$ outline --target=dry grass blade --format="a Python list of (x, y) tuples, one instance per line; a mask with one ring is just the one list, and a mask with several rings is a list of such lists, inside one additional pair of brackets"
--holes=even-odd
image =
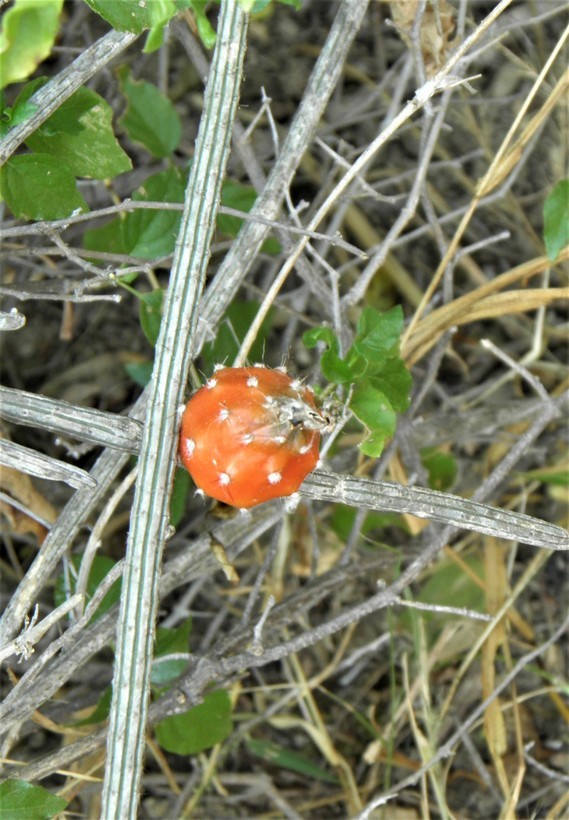
[[(511, 313), (530, 311), (556, 300), (567, 301), (569, 294), (567, 289), (525, 291), (521, 290), (500, 292), (520, 281), (526, 280), (547, 270), (551, 263), (547, 257), (540, 257), (524, 263), (512, 270), (498, 276), (468, 293), (434, 310), (416, 324), (412, 333), (403, 346), (403, 354), (409, 363), (416, 363), (431, 350), (448, 329), (493, 316), (502, 316)], [(569, 260), (569, 246), (560, 253), (558, 264)]]

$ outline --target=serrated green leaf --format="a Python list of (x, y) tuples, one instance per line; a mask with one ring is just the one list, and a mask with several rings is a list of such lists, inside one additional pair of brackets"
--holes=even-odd
[(33, 153), (11, 157), (0, 170), (0, 190), (7, 205), (15, 216), (38, 220), (51, 220), (64, 218), (79, 213), (88, 211), (87, 204), (76, 188), (75, 178), (67, 166), (61, 161), (50, 155)]
[(148, 29), (163, 25), (177, 13), (176, 4), (171, 0), (137, 0), (98, 0), (85, 0), (92, 10), (98, 14), (109, 23), (115, 29), (119, 31), (127, 31), (139, 34)]
[(112, 108), (95, 92), (82, 87), (54, 115), (47, 120), (45, 124), (26, 139), (26, 145), (36, 152), (50, 155), (65, 163), (75, 176), (98, 179), (111, 178), (132, 168), (132, 163), (117, 141), (112, 128)]
[[(87, 584), (87, 598), (90, 600), (110, 570), (115, 566), (115, 562), (107, 556), (101, 555), (95, 555), (91, 568)], [(122, 581), (119, 577), (114, 583), (103, 598), (92, 619), (97, 619), (119, 601)], [(67, 598), (65, 579), (63, 574), (57, 578), (54, 589), (54, 601), (57, 607), (65, 602)], [(76, 576), (80, 569), (82, 555), (74, 555), (71, 560), (75, 573), (70, 578), (70, 591), (73, 595), (76, 590)]]
[(154, 347), (158, 338), (162, 317), (162, 309), (164, 297), (164, 290), (159, 288), (149, 293), (139, 294), (140, 301), (139, 312), (139, 316), (142, 329), (149, 343)]
[(10, 779), (0, 784), (0, 820), (48, 820), (63, 811), (68, 804), (66, 800), (51, 793), (42, 787), (22, 780)]
[(569, 242), (569, 179), (564, 179), (557, 183), (545, 201), (544, 206), (544, 237), (548, 258), (554, 262), (560, 252)]
[(18, 0), (4, 13), (0, 35), (0, 87), (5, 87), (12, 83), (22, 81), (35, 71), (37, 67), (51, 52), (58, 31), (63, 0)]
[[(123, 222), (123, 231), (124, 243), (127, 253), (146, 259), (155, 259), (172, 254), (181, 221), (181, 211), (145, 209), (129, 212)], [(149, 177), (132, 198), (136, 201), (146, 201), (170, 203), (184, 203), (185, 185), (179, 170), (172, 168)]]
[(132, 80), (128, 67), (124, 67), (118, 72), (122, 91), (127, 101), (127, 109), (119, 121), (132, 140), (141, 144), (157, 158), (169, 157), (176, 149), (180, 141), (182, 132), (181, 120), (172, 102), (155, 86), (147, 82)]
[(225, 740), (232, 733), (231, 701), (228, 693), (224, 690), (217, 690), (207, 694), (203, 703), (184, 713), (167, 718), (156, 725), (155, 730), (157, 740), (161, 747), (170, 752), (182, 755), (197, 754)]

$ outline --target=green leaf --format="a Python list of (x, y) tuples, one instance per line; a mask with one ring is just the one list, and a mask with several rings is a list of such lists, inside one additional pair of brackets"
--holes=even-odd
[(30, 116), (38, 110), (38, 105), (34, 103), (29, 102), (30, 97), (41, 87), (47, 82), (47, 78), (43, 77), (38, 77), (26, 84), (19, 93), (11, 108), (5, 107), (5, 100), (3, 91), (2, 93), (2, 118), (5, 124), (10, 128), (24, 121)]
[(119, 31), (127, 31), (139, 34), (148, 29), (163, 25), (177, 13), (177, 9), (173, 0), (151, 0), (151, 2), (140, 2), (140, 0), (96, 0), (85, 0), (92, 10), (101, 16), (114, 28)]
[(399, 339), (403, 326), (403, 311), (398, 305), (385, 313), (381, 313), (370, 307), (364, 308), (358, 323), (357, 334), (351, 347), (344, 359), (339, 356), (339, 343), (333, 331), (326, 327), (313, 328), (303, 334), (304, 344), (310, 348), (322, 342), (329, 348), (322, 353), (320, 363), (322, 372), (329, 381), (336, 384), (353, 384), (353, 390), (349, 408), (368, 430), (368, 435), (359, 447), (364, 454), (376, 457), (381, 453), (386, 439), (395, 433), (396, 413), (405, 411), (409, 405), (412, 379), (399, 355)]
[(23, 780), (9, 779), (0, 784), (0, 820), (49, 820), (64, 810), (68, 804), (66, 800), (51, 793), (42, 787), (35, 785)]
[(182, 129), (180, 118), (172, 102), (155, 86), (147, 82), (131, 80), (129, 68), (123, 67), (119, 72), (121, 87), (127, 101), (127, 108), (119, 122), (132, 140), (145, 146), (155, 157), (162, 158), (170, 156), (176, 149), (181, 139)]
[(0, 87), (26, 79), (51, 52), (58, 31), (63, 0), (18, 0), (4, 13), (0, 35)]
[(13, 112), (17, 110), (20, 106), (24, 105), (29, 101), (33, 94), (47, 83), (49, 79), (47, 76), (39, 76), (29, 81), (22, 87), (17, 96), (12, 107)]
[[(367, 363), (373, 367), (381, 364), (384, 358), (397, 355), (400, 337), (403, 327), (403, 314), (401, 306), (397, 305), (385, 313), (381, 313), (370, 307), (364, 307), (358, 323), (356, 337), (352, 346), (353, 351), (365, 359)], [(351, 357), (347, 355), (348, 362)]]
[[(164, 44), (166, 27), (165, 23), (169, 21), (162, 21), (152, 27), (148, 33), (143, 50), (143, 54), (151, 53), (157, 50)], [(191, 7), (192, 0), (173, 0), (175, 6), (178, 12)]]
[(205, 9), (208, 4), (209, 0), (191, 0), (190, 7), (193, 11), (196, 19), (196, 23), (199, 37), (206, 48), (210, 49), (214, 47), (216, 40), (216, 34), (205, 13)]
[(394, 435), (396, 424), (396, 415), (384, 393), (368, 383), (363, 382), (354, 388), (350, 402), (350, 408), (356, 416), (369, 431), (370, 435), (360, 444), (360, 449), (364, 454), (376, 457), (380, 455), (386, 438)]
[(325, 326), (319, 327), (311, 328), (303, 333), (303, 343), (308, 348), (314, 348), (319, 342), (323, 342), (327, 347), (337, 354), (339, 350), (339, 344), (336, 336), (334, 332), (331, 328)]
[(18, 106), (18, 108), (13, 107), (11, 112), (10, 125), (12, 127), (24, 122), (29, 117), (38, 110), (38, 106), (35, 103), (27, 102)]
[(359, 420), (371, 430), (383, 431), (387, 434), (386, 430), (392, 422), (394, 415), (395, 415), (389, 401), (383, 392), (369, 384), (364, 382), (354, 388), (350, 403), (350, 407)]
[(429, 487), (436, 490), (443, 491), (448, 491), (452, 486), (456, 478), (457, 470), (457, 466), (455, 458), (451, 454), (439, 451), (435, 448), (426, 448), (421, 451), (421, 461), (424, 467), (428, 470), (429, 476)]
[(0, 189), (3, 197), (14, 216), (38, 220), (50, 220), (63, 218), (89, 210), (87, 204), (76, 188), (75, 179), (68, 167), (60, 160), (46, 154), (26, 154), (10, 158), (0, 170)]
[(189, 654), (189, 637), (192, 625), (191, 617), (175, 629), (165, 628), (158, 628), (157, 632), (151, 676), (152, 685), (162, 689), (169, 686), (185, 672), (188, 666), (189, 660), (169, 657), (174, 654)]
[[(215, 340), (204, 345), (202, 352), (206, 372), (211, 373), (215, 364), (223, 363), (231, 364), (237, 355), (241, 343), (254, 320), (259, 308), (259, 303), (254, 301), (235, 301), (229, 307), (220, 323)], [(255, 342), (250, 351), (250, 361), (262, 361), (264, 349), (272, 324), (272, 315), (270, 311), (263, 321)]]
[(379, 457), (383, 451), (385, 444), (386, 436), (378, 432), (370, 432), (362, 442), (358, 445), (358, 449), (365, 455), (374, 458)]
[(320, 342), (324, 343), (329, 348), (322, 353), (320, 361), (321, 369), (323, 374), (328, 381), (337, 384), (343, 384), (352, 382), (354, 378), (352, 371), (348, 364), (338, 355), (339, 349), (339, 344), (335, 333), (328, 327), (318, 327), (310, 329), (303, 334), (303, 342), (307, 348), (311, 348), (316, 346)]
[(99, 179), (111, 178), (132, 168), (130, 159), (117, 142), (112, 127), (112, 109), (97, 93), (86, 88), (76, 91), (46, 123), (26, 139), (26, 145), (36, 152), (51, 155), (60, 161), (63, 159), (75, 176)]
[(127, 254), (124, 240), (122, 220), (117, 218), (98, 228), (91, 229), (85, 232), (83, 240), (83, 245), (85, 249), (114, 254)]
[(289, 750), (269, 741), (248, 739), (245, 744), (250, 752), (261, 759), (281, 768), (296, 772), (303, 775), (311, 781), (316, 780), (332, 784), (339, 784), (338, 777), (328, 772), (301, 754)]
[(80, 134), (84, 132), (86, 127), (82, 119), (94, 106), (103, 101), (97, 93), (85, 88), (80, 88), (53, 113), (45, 122), (40, 125), (35, 134), (45, 137), (51, 137), (61, 133), (70, 134)]
[(408, 409), (410, 401), (410, 393), (412, 385), (412, 379), (411, 375), (400, 358), (394, 358), (385, 360), (378, 374), (369, 379), (371, 385), (385, 394), (391, 406), (396, 412), (401, 413)]
[(151, 292), (147, 293), (139, 294), (140, 302), (140, 309), (139, 316), (142, 329), (149, 343), (154, 347), (158, 338), (162, 317), (162, 309), (164, 297), (164, 290), (159, 288)]
[[(90, 600), (110, 570), (115, 566), (115, 562), (107, 556), (101, 555), (95, 555), (91, 568), (87, 584), (87, 598)], [(119, 577), (114, 583), (103, 598), (94, 615), (92, 620), (98, 618), (110, 609), (113, 605), (119, 601), (122, 581)], [(67, 598), (65, 577), (62, 573), (56, 581), (54, 591), (54, 601), (57, 607), (65, 602)], [(70, 593), (74, 594), (76, 590), (76, 576), (79, 571), (82, 559), (82, 555), (74, 555), (70, 560), (76, 573), (70, 575)]]
[(157, 25), (147, 32), (145, 44), (142, 51), (146, 54), (148, 53), (152, 53), (160, 49), (163, 45), (165, 41), (165, 35), (166, 27), (163, 25)]
[(151, 361), (145, 361), (141, 362), (129, 362), (124, 365), (125, 370), (133, 381), (141, 387), (145, 387), (149, 382), (152, 375), (153, 367), (154, 363)]
[(166, 718), (155, 726), (156, 738), (161, 747), (167, 751), (182, 755), (197, 754), (225, 740), (232, 733), (231, 702), (228, 692), (224, 690), (217, 690), (207, 694), (202, 704), (191, 709), (184, 713)]
[[(181, 211), (146, 209), (129, 212), (123, 222), (124, 245), (127, 253), (146, 259), (155, 259), (172, 254), (181, 221)], [(170, 203), (184, 203), (185, 185), (179, 170), (173, 168), (150, 176), (132, 198), (136, 201), (146, 201)]]
[[(256, 198), (256, 193), (252, 187), (243, 185), (232, 180), (226, 179), (223, 184), (221, 195), (221, 204), (248, 213), (254, 205)], [(236, 237), (243, 223), (243, 219), (236, 216), (224, 214), (219, 214), (217, 218), (217, 227), (219, 231), (232, 237)]]
[(545, 201), (544, 206), (544, 237), (548, 258), (554, 262), (560, 252), (569, 242), (569, 179), (564, 179), (557, 183)]
[(178, 469), (176, 472), (170, 502), (170, 525), (176, 527), (183, 518), (186, 508), (187, 499), (191, 483), (189, 473), (184, 469)]

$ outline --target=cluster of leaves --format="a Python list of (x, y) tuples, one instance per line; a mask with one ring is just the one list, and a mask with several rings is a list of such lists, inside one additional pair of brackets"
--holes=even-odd
[[(135, 0), (118, 3), (114, 0), (85, 0), (91, 8), (101, 16), (117, 30), (138, 33), (150, 29), (145, 48), (146, 52), (154, 50), (162, 45), (164, 25), (179, 11), (189, 8), (194, 15), (199, 36), (206, 47), (212, 48), (216, 41), (216, 34), (205, 11), (210, 4), (209, 0), (154, 0), (150, 3), (141, 5)], [(262, 14), (273, 0), (238, 0), (245, 11), (254, 14)], [(297, 9), (301, 8), (301, 0), (275, 0), (286, 5), (290, 5)]]
[[(231, 733), (232, 727), (229, 694), (224, 690), (217, 690), (207, 695), (202, 704), (174, 717), (165, 719), (156, 726), (156, 739), (165, 750), (180, 754), (197, 754), (224, 740)], [(176, 628), (161, 628), (157, 630), (153, 655), (154, 659), (151, 679), (152, 693), (156, 698), (167, 691), (187, 670), (192, 619), (188, 618)], [(55, 585), (54, 602), (56, 606), (65, 602), (76, 590), (77, 578), (83, 557), (77, 554), (71, 558), (69, 577), (60, 576)], [(103, 555), (96, 555), (91, 566), (86, 591), (87, 600), (91, 599), (106, 576), (116, 564), (113, 560)], [(99, 723), (108, 717), (111, 699), (110, 686), (103, 694), (93, 712), (77, 725), (89, 725)], [(93, 616), (93, 620), (99, 618), (120, 600), (121, 582), (120, 578), (110, 587)]]
[[(31, 152), (11, 157), (0, 170), (0, 185), (3, 198), (15, 216), (31, 219), (52, 220), (87, 211), (88, 205), (76, 187), (76, 178), (106, 179), (132, 169), (132, 162), (117, 141), (112, 128), (112, 108), (102, 97), (90, 89), (82, 88), (76, 92), (34, 132), (27, 137), (26, 144)], [(19, 120), (30, 105), (30, 96), (46, 82), (46, 78), (38, 78), (27, 84), (18, 96), (10, 111), (12, 119)]]
[[(82, 87), (66, 101), (24, 141), (30, 152), (9, 158), (0, 171), (0, 192), (15, 217), (40, 220), (61, 219), (88, 211), (88, 205), (76, 186), (77, 179), (110, 179), (132, 169), (131, 161), (116, 139), (112, 122), (112, 109), (98, 93)], [(0, 88), (25, 80), (51, 52), (57, 35), (63, 0), (17, 0), (4, 16), (0, 38)], [(178, 146), (182, 131), (180, 119), (171, 101), (151, 83), (133, 81), (127, 68), (123, 67), (118, 73), (127, 108), (119, 123), (133, 141), (141, 144), (157, 158), (170, 157)], [(206, 0), (155, 0), (151, 3), (140, 3), (135, 0), (85, 0), (91, 8), (117, 30), (138, 33), (149, 30), (144, 51), (152, 51), (162, 45), (164, 26), (180, 10), (189, 9), (193, 12), (200, 35), (208, 48), (215, 44), (215, 32), (205, 14)], [(39, 76), (23, 86), (11, 106), (7, 104), (5, 92), (0, 93), (0, 137), (35, 113), (39, 107), (34, 96), (48, 80)], [(147, 180), (146, 193), (138, 196), (164, 202), (183, 202), (184, 179), (171, 168), (165, 175)], [(140, 249), (137, 230), (146, 231), (148, 219), (133, 214), (125, 227), (126, 237), (121, 250), (147, 258), (156, 258), (156, 253), (144, 238)], [(173, 246), (179, 215), (166, 212), (152, 219), (152, 226), (160, 237), (163, 222), (169, 219), (174, 229), (164, 233)], [(245, 210), (251, 207), (251, 193), (232, 196), (226, 189), (227, 205)], [(271, 0), (242, 0), (243, 6), (255, 13), (265, 9)], [(114, 250), (114, 225), (102, 237), (109, 242), (105, 250)], [(279, 0), (296, 6), (298, 0)]]
[[(231, 735), (233, 728), (230, 696), (226, 690), (220, 689), (208, 693), (201, 704), (182, 713), (165, 719), (155, 726), (155, 738), (166, 751), (182, 755), (198, 754), (222, 742)], [(152, 694), (157, 697), (166, 692), (187, 669), (189, 657), (189, 645), (192, 622), (189, 618), (176, 628), (159, 628), (156, 634), (151, 682)], [(0, 784), (0, 820), (17, 817), (40, 818), (53, 817), (66, 807), (67, 802), (43, 788), (20, 780), (11, 779)], [(95, 555), (87, 583), (86, 596), (89, 601), (115, 563), (109, 557)], [(60, 576), (55, 585), (54, 602), (56, 607), (76, 591), (76, 581), (82, 558), (78, 555), (72, 558), (70, 579)], [(74, 725), (85, 726), (101, 723), (108, 718), (111, 700), (111, 688), (107, 687), (91, 714)], [(93, 617), (99, 618), (119, 601), (122, 581), (117, 580), (103, 599)]]
[(351, 346), (343, 358), (340, 354), (340, 344), (336, 335), (329, 327), (318, 327), (305, 332), (303, 339), (306, 346), (310, 348), (322, 343), (327, 347), (321, 356), (321, 367), (323, 375), (330, 383), (343, 386), (350, 391), (349, 408), (368, 431), (368, 435), (360, 445), (360, 450), (367, 455), (376, 457), (382, 452), (385, 440), (395, 432), (397, 414), (405, 411), (409, 405), (411, 384), (411, 376), (399, 354), (399, 344), (403, 326), (403, 312), (399, 305), (383, 314), (371, 307), (364, 308), (358, 322), (356, 335)]

